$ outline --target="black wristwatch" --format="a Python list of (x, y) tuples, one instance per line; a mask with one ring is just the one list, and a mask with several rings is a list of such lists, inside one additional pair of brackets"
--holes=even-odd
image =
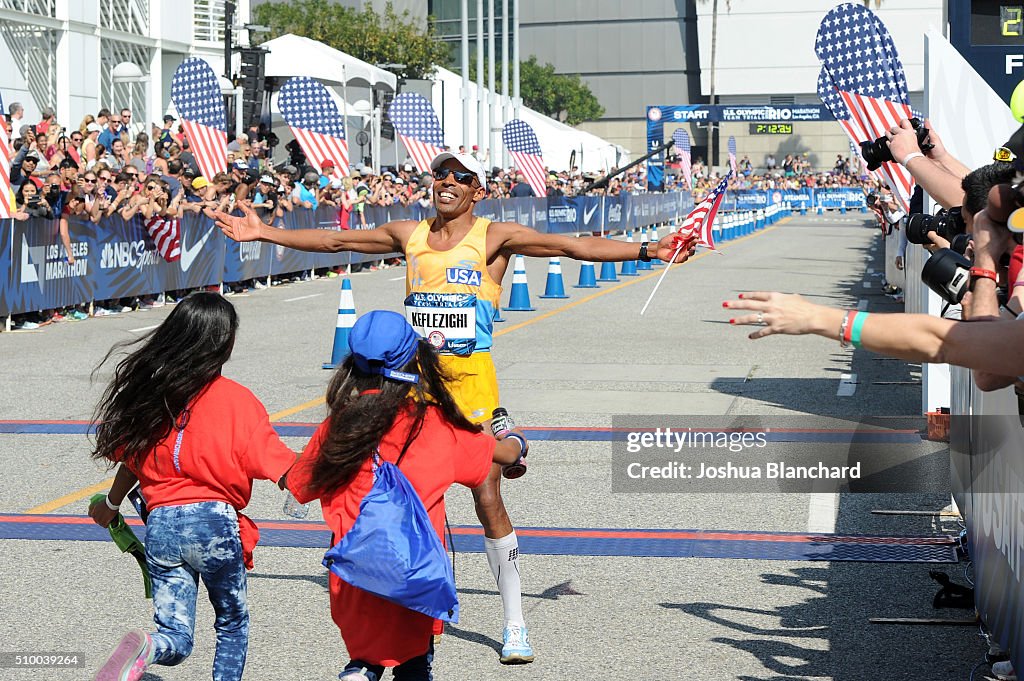
[(648, 252), (648, 248), (649, 242), (645, 241), (640, 243), (640, 249), (639, 253), (638, 260), (644, 262), (651, 262), (652, 259)]

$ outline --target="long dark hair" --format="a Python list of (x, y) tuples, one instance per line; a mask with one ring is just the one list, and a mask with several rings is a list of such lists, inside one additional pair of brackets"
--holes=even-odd
[(427, 341), (419, 339), (416, 356), (401, 370), (420, 375), (419, 383), (413, 384), (387, 379), (380, 375), (363, 373), (356, 368), (353, 358), (349, 356), (338, 369), (329, 384), (326, 400), (329, 410), (330, 427), (312, 470), (311, 490), (319, 494), (329, 493), (350, 481), (362, 464), (377, 448), (382, 438), (390, 431), (399, 412), (406, 408), (412, 410), (412, 420), (402, 451), (403, 455), (420, 432), (427, 409), (434, 404), (451, 425), (470, 432), (479, 431), (479, 426), (469, 421), (461, 412), (447, 386), (451, 379), (445, 372), (433, 348)]
[(183, 299), (158, 328), (141, 338), (115, 344), (100, 363), (93, 375), (117, 352), (135, 345), (141, 345), (118, 363), (111, 381), (97, 406), (93, 420), (96, 436), (93, 458), (137, 464), (169, 434), (179, 419), (183, 428), (189, 405), (221, 372), (222, 365), (230, 358), (238, 325), (237, 313), (231, 303), (217, 293), (195, 292)]

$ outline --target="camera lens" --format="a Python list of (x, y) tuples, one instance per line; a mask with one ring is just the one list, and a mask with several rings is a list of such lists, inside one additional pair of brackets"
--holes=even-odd
[(906, 234), (908, 242), (920, 245), (932, 243), (928, 237), (928, 233), (935, 230), (935, 216), (919, 213), (908, 215), (906, 226)]
[(921, 280), (930, 289), (951, 304), (959, 304), (969, 287), (971, 261), (950, 249), (939, 249), (934, 252), (924, 265), (921, 274)]
[(884, 162), (893, 162), (894, 160), (889, 147), (887, 137), (883, 136), (872, 142), (860, 142), (861, 153), (869, 171), (877, 170)]

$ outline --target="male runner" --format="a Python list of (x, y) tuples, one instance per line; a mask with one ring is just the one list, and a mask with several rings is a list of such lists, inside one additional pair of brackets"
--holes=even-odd
[[(296, 249), (317, 252), (349, 251), (382, 255), (401, 251), (407, 258), (406, 311), (412, 326), (437, 349), (454, 382), (452, 392), (466, 416), (477, 424), (488, 420), (499, 403), (495, 369), (490, 356), (493, 322), (500, 301), (501, 283), (512, 256), (565, 257), (593, 262), (650, 259), (647, 242), (634, 244), (591, 236), (577, 238), (539, 232), (517, 223), (495, 222), (473, 216), (474, 205), (486, 197), (486, 178), (482, 165), (472, 155), (443, 152), (432, 161), (434, 205), (438, 216), (421, 221), (403, 220), (390, 222), (369, 230), (277, 229), (266, 225), (243, 204), (244, 218), (217, 213), (217, 223), (226, 236), (237, 241), (262, 241)], [(501, 468), (495, 464), (487, 481), (473, 492), (477, 515), (484, 529), (486, 554), (502, 598), (506, 625), (503, 633), (502, 664), (531, 663), (534, 658), (522, 612), (517, 539), (500, 494)], [(670, 260), (678, 245), (674, 234), (658, 242), (656, 256), (665, 261)], [(689, 243), (677, 255), (676, 262), (683, 262), (695, 251)]]

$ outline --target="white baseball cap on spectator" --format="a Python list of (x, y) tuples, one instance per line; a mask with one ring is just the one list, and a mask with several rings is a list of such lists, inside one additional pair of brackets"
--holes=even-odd
[(404, 164), (403, 167), (403, 171), (407, 172), (411, 172), (413, 171), (413, 167), (409, 164)]
[(330, 184), (331, 188), (334, 189), (338, 189), (342, 188), (342, 180), (340, 179), (333, 179)]
[(274, 178), (266, 173), (259, 178), (259, 182), (264, 183), (271, 185), (275, 184)]
[(474, 173), (477, 177), (481, 187), (487, 187), (486, 175), (482, 164), (474, 157), (468, 154), (463, 154), (448, 152), (442, 152), (433, 159), (430, 165), (432, 171), (437, 170), (447, 159), (454, 159), (467, 170)]
[(103, 128), (98, 123), (94, 122), (90, 122), (87, 126), (87, 133), (96, 132), (102, 132)]

